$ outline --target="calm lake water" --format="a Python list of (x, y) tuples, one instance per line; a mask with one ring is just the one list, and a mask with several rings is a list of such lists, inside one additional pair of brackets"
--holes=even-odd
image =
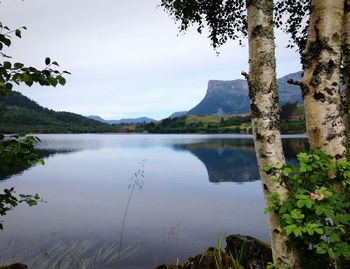
[[(267, 218), (264, 214), (264, 203), (252, 138), (246, 135), (78, 135), (38, 135), (43, 141), (38, 145), (46, 165), (32, 167), (0, 182), (0, 189), (14, 186), (17, 192), (30, 194), (39, 193), (47, 202), (31, 208), (21, 205), (3, 218), (5, 229), (0, 232), (0, 264), (21, 261), (35, 269), (60, 268), (94, 268), (98, 269), (133, 268), (151, 268), (160, 263), (176, 263), (177, 257), (181, 260), (205, 250), (210, 245), (216, 245), (219, 232), (223, 234), (237, 233), (254, 236), (269, 242)], [(289, 162), (294, 162), (297, 152), (304, 150), (307, 143), (303, 136), (291, 136), (283, 139), (286, 156)], [(133, 188), (134, 181), (140, 184)]]

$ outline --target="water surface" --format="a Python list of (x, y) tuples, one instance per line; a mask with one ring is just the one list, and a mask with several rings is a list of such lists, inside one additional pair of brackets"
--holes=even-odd
[[(267, 219), (263, 212), (264, 204), (252, 138), (247, 135), (96, 135), (90, 134), (66, 135), (38, 135), (43, 140), (38, 146), (45, 161), (45, 166), (36, 166), (23, 171), (16, 171), (16, 175), (0, 182), (0, 188), (15, 186), (17, 193), (39, 193), (47, 202), (31, 208), (22, 205), (3, 218), (5, 229), (0, 232), (0, 263), (8, 263), (14, 261), (24, 262), (36, 269), (45, 268), (151, 268), (160, 263), (175, 263), (177, 258), (184, 259), (205, 250), (210, 245), (215, 245), (220, 231), (224, 234), (237, 233), (254, 236), (269, 242)], [(290, 136), (283, 139), (286, 156), (289, 162), (295, 162), (295, 155), (306, 147), (306, 139), (298, 136)], [(132, 185), (137, 180), (143, 188), (135, 187), (131, 195)], [(126, 213), (127, 202), (130, 197), (130, 202)]]

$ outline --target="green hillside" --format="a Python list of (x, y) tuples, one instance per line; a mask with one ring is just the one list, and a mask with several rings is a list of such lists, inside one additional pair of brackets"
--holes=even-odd
[(118, 126), (113, 126), (92, 120), (80, 115), (68, 112), (58, 112), (45, 108), (18, 92), (12, 91), (7, 97), (0, 97), (0, 133), (14, 133), (22, 131), (29, 133), (88, 133), (119, 132), (123, 130)]
[[(242, 114), (240, 115), (221, 115), (223, 116), (215, 115), (210, 115), (206, 116), (202, 115), (190, 115), (174, 118), (169, 117), (160, 121), (138, 126), (136, 126), (136, 131), (140, 132), (157, 133), (252, 133), (250, 114)], [(299, 105), (296, 103), (287, 103), (281, 107), (281, 132), (284, 134), (301, 133), (305, 133), (306, 131), (303, 105)]]
[(230, 116), (217, 116), (213, 115), (209, 116), (191, 115), (175, 118), (167, 118), (162, 120), (158, 122), (137, 126), (137, 131), (143, 131), (151, 133), (240, 133), (244, 132), (247, 133), (251, 132), (251, 122), (250, 117), (246, 115)]

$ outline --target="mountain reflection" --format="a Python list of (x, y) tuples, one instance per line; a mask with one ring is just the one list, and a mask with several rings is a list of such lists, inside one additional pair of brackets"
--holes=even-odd
[[(0, 181), (3, 180), (10, 178), (11, 176), (18, 175), (22, 174), (25, 170), (27, 170), (34, 166), (36, 166), (28, 163), (21, 163), (16, 166), (13, 167), (8, 171), (0, 173)], [(74, 152), (77, 150), (65, 149), (37, 149), (36, 152), (38, 155), (40, 159), (46, 159), (54, 156), (60, 154), (65, 154)]]
[[(252, 139), (212, 139), (199, 143), (175, 145), (174, 148), (177, 150), (183, 150), (191, 152), (194, 155), (204, 164), (207, 170), (209, 181), (213, 183), (226, 182), (234, 182), (239, 183), (256, 181), (260, 179), (258, 167)], [(307, 149), (307, 139), (283, 139), (283, 146), (287, 162), (295, 164), (297, 163), (296, 156), (298, 153)]]

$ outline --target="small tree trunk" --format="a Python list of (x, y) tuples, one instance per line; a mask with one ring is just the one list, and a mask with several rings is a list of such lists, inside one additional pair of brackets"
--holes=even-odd
[(346, 152), (345, 143), (346, 136), (341, 107), (340, 81), (341, 41), (341, 37), (344, 9), (344, 0), (336, 0), (332, 1), (322, 0), (313, 0), (312, 2), (309, 33), (305, 51), (303, 53), (303, 63), (304, 71), (303, 86), (302, 86), (304, 97), (307, 131), (311, 147), (320, 148), (336, 160), (344, 157)]
[[(282, 201), (286, 199), (287, 195), (287, 190), (281, 186), (272, 182), (272, 177), (261, 170), (266, 165), (281, 167), (285, 162), (279, 128), (280, 122), (279, 116), (278, 95), (276, 79), (276, 74), (273, 13), (273, 0), (247, 0), (249, 43), (249, 56), (250, 70), (249, 75), (244, 73), (248, 81), (249, 87), (249, 93), (251, 101), (251, 109), (252, 125), (255, 149), (260, 170), (260, 174), (263, 186), (265, 200), (268, 200), (271, 193), (278, 192)], [(299, 259), (299, 255), (295, 249), (289, 249), (286, 244), (289, 239), (282, 230), (280, 226), (280, 216), (275, 213), (270, 213), (269, 219), (273, 258), (278, 269), (295, 268), (300, 268)]]
[(346, 129), (347, 137), (350, 138), (350, 0), (345, 0), (344, 12), (343, 23), (343, 42), (342, 51), (344, 70), (343, 74), (345, 87), (345, 107), (344, 122)]

